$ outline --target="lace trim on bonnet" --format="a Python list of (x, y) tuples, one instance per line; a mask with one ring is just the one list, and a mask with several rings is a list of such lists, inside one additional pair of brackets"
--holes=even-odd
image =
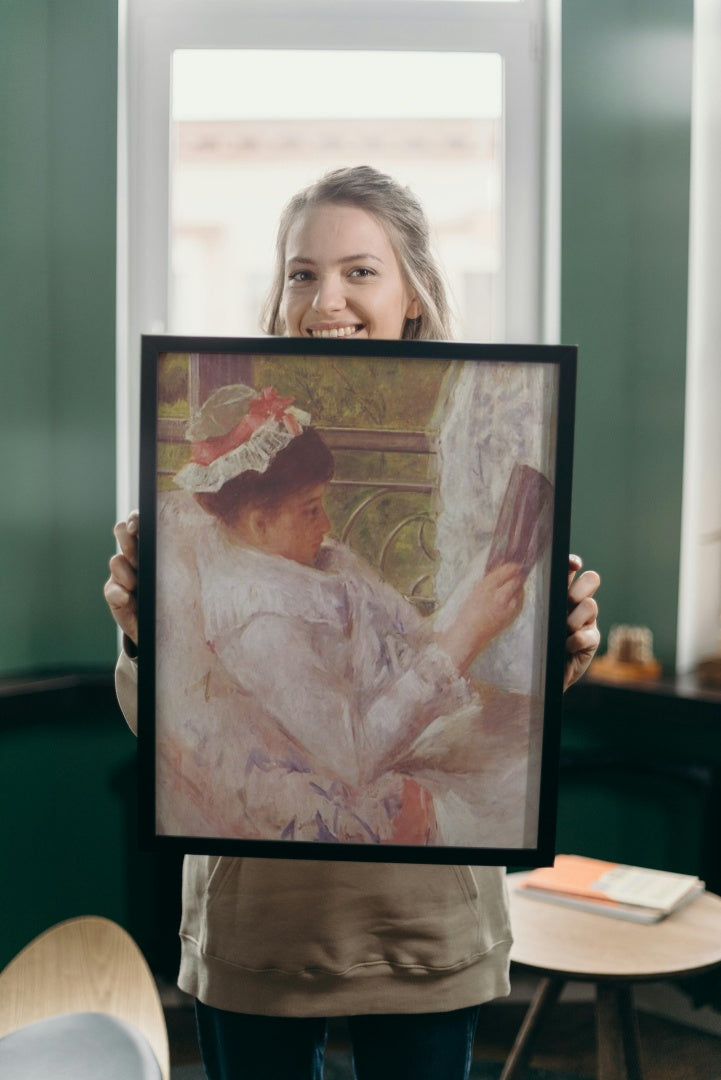
[(278, 452), (288, 446), (294, 437), (291, 433), (278, 427), (274, 420), (268, 426), (255, 432), (252, 440), (239, 446), (206, 466), (193, 462), (188, 463), (175, 475), (175, 482), (186, 491), (215, 493), (228, 481), (249, 470), (264, 473)]
[(211, 394), (186, 429), (186, 439), (192, 443), (191, 461), (175, 475), (175, 483), (184, 490), (191, 492), (215, 493), (227, 482), (247, 471), (265, 472), (277, 454), (287, 446), (310, 422), (310, 414), (292, 405), (293, 399), (279, 396), (273, 387), (267, 387), (259, 392), (241, 383), (219, 388)]

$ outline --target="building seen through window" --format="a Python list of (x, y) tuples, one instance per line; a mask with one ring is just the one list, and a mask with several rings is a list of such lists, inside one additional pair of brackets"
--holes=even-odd
[[(445, 269), (457, 319), (457, 337), (490, 341), (500, 336), (503, 253), (503, 171), (502, 64), (498, 55), (393, 54), (392, 63), (382, 54), (263, 54), (262, 63), (268, 84), (279, 85), (281, 92), (252, 105), (233, 85), (234, 72), (247, 87), (249, 53), (227, 51), (206, 68), (205, 94), (183, 89), (184, 78), (199, 86), (198, 67), (204, 57), (198, 53), (175, 55), (171, 171), (170, 332), (251, 336), (259, 332), (259, 316), (271, 278), (275, 232), (280, 212), (292, 194), (330, 169), (368, 163), (410, 186), (421, 199), (431, 223), (435, 250)], [(449, 60), (460, 75), (424, 114), (426, 92), (415, 96), (409, 110), (408, 87), (421, 63), (427, 92), (441, 78), (448, 83)], [(469, 85), (478, 90), (469, 101)]]

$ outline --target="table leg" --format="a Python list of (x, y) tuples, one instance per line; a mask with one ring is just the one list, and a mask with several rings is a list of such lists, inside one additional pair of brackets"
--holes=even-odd
[(500, 1080), (520, 1080), (530, 1061), (536, 1037), (542, 1021), (558, 999), (566, 979), (555, 977), (547, 977), (540, 981), (501, 1074)]
[(599, 1080), (643, 1080), (641, 1071), (637, 1022), (633, 1006), (631, 985), (627, 983), (611, 983), (597, 983), (597, 1008), (596, 1015)]

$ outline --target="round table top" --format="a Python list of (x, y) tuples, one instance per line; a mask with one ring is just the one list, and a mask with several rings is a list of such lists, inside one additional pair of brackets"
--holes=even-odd
[(605, 979), (652, 980), (695, 973), (721, 965), (721, 898), (707, 891), (659, 922), (651, 924), (633, 922), (579, 910), (525, 896), (516, 886), (526, 875), (522, 873), (509, 873), (508, 878), (512, 931), (514, 938), (510, 959), (520, 964), (554, 975), (563, 975), (568, 978), (595, 981)]

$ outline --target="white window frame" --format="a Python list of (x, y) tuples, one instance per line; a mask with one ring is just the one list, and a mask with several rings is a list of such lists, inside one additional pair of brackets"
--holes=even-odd
[(718, 241), (721, 219), (718, 198), (718, 185), (721, 180), (721, 151), (718, 135), (721, 112), (718, 89), (718, 73), (721, 56), (721, 0), (696, 0), (694, 12), (688, 312), (682, 521), (678, 607), (676, 670), (681, 676), (693, 671), (698, 662), (721, 654), (721, 486), (718, 479), (721, 460), (721, 431), (718, 418), (718, 404), (721, 399), (721, 370), (718, 353), (721, 319), (718, 294), (721, 283), (721, 256)]
[(505, 175), (504, 224), (504, 341), (557, 341), (559, 321), (560, 235), (560, 0), (402, 0), (204, 0), (119, 0), (117, 351), (117, 411), (118, 513), (122, 516), (137, 502), (139, 426), (139, 357), (141, 333), (164, 333), (167, 326), (169, 261), (170, 108), (171, 62), (175, 49), (331, 49), (498, 52), (504, 59)]

